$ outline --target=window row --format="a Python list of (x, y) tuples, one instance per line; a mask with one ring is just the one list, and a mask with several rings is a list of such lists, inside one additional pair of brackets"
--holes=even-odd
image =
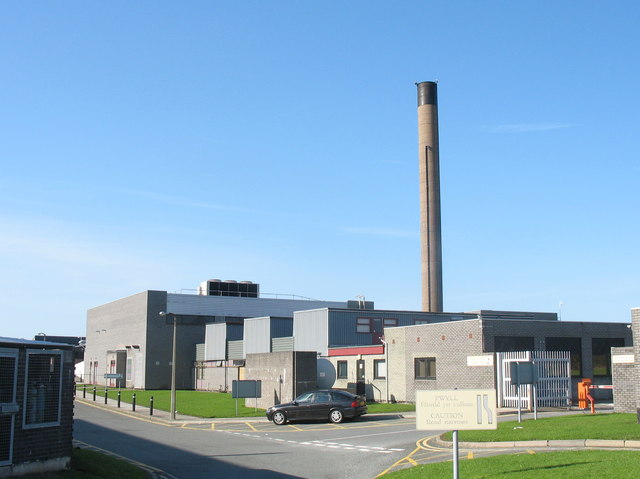
[[(356, 370), (355, 378), (349, 378), (349, 363), (346, 359), (337, 361), (336, 375), (337, 379), (354, 379), (357, 381), (364, 381), (366, 377), (366, 365), (364, 360), (355, 360)], [(383, 359), (373, 359), (373, 379), (386, 379), (386, 361)]]
[[(436, 358), (432, 357), (427, 357), (423, 358), (414, 358), (414, 378), (418, 380), (430, 380), (436, 378)], [(387, 372), (385, 359), (375, 359), (373, 362), (373, 379), (386, 379)], [(337, 363), (337, 379), (349, 379), (349, 362), (346, 360), (339, 360)], [(361, 381), (365, 380), (365, 360), (356, 360), (356, 380)]]

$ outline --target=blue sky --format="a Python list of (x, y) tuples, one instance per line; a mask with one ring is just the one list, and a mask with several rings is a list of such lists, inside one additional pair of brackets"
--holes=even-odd
[(637, 2), (346, 2), (246, 1), (34, 2), (3, 2), (0, 6), (0, 100), (0, 267), (0, 336), (31, 337), (37, 333), (83, 335), (88, 308), (148, 289), (175, 291), (192, 289), (209, 277), (260, 282), (262, 292), (296, 294), (317, 299), (344, 300), (363, 295), (381, 309), (420, 309), (420, 283), (416, 93), (414, 82), (438, 79), (439, 92), (445, 310), (504, 309), (557, 312), (562, 302), (562, 320), (629, 321), (630, 308), (640, 306), (638, 115), (640, 110), (637, 18), (640, 12)]

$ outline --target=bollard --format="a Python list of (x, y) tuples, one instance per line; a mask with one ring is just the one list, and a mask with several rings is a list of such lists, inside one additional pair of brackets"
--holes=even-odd
[(152, 395), (150, 398), (150, 416), (153, 416), (154, 403), (154, 399)]
[(121, 392), (122, 391), (118, 390), (117, 399), (117, 407), (120, 408), (121, 406)]
[(94, 386), (93, 389), (93, 401), (96, 401), (96, 386)]
[(106, 405), (108, 401), (108, 389), (109, 388), (105, 387), (104, 394), (104, 404)]
[(83, 384), (83, 398), (86, 398), (86, 384)]
[(132, 411), (134, 411), (135, 413), (136, 407), (136, 395), (137, 394), (133, 393), (132, 398)]

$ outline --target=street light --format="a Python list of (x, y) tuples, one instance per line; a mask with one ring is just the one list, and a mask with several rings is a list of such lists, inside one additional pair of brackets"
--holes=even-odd
[(176, 372), (177, 328), (177, 319), (175, 314), (162, 311), (158, 314), (163, 317), (173, 317), (173, 333), (172, 356), (171, 381), (171, 388), (170, 411), (170, 420), (174, 421), (176, 419), (175, 415), (176, 409)]

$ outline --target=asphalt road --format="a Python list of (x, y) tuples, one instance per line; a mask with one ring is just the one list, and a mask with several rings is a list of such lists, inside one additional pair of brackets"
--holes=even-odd
[[(416, 444), (425, 438), (425, 431), (416, 431), (414, 418), (369, 415), (358, 420), (337, 425), (312, 422), (281, 426), (266, 422), (240, 422), (167, 425), (139, 417), (135, 418), (115, 411), (76, 402), (75, 415), (74, 439), (80, 443), (113, 453), (157, 472), (159, 476), (187, 479), (207, 478), (220, 476), (226, 479), (243, 478), (301, 478), (320, 479), (329, 478), (370, 479), (391, 468), (416, 450)], [(452, 454), (441, 450), (420, 449), (439, 457)]]
[[(172, 423), (158, 414), (153, 420), (144, 411), (133, 413), (87, 401), (77, 400), (75, 404), (74, 440), (83, 445), (110, 453), (135, 463), (154, 473), (157, 478), (192, 479), (216, 477), (220, 474), (226, 479), (243, 478), (371, 479), (390, 471), (425, 463), (452, 460), (451, 448), (438, 446), (432, 439), (444, 431), (419, 431), (415, 429), (415, 418), (395, 415), (370, 415), (338, 425), (320, 422), (308, 422), (276, 426), (263, 418), (193, 422), (185, 418)], [(524, 448), (466, 449), (460, 448), (459, 455), (460, 459), (521, 452), (533, 454), (537, 452)], [(586, 414), (582, 411), (559, 411), (541, 412), (541, 417), (569, 414)], [(498, 421), (517, 419), (515, 415), (499, 416)]]

